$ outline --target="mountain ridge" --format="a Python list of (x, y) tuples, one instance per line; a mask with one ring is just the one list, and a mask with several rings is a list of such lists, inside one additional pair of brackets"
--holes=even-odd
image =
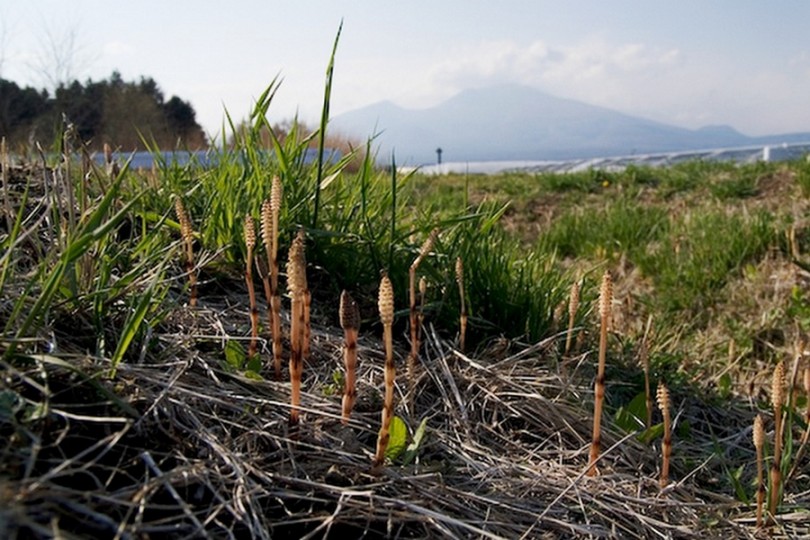
[(464, 90), (437, 105), (424, 109), (406, 109), (386, 100), (335, 116), (330, 123), (331, 127), (351, 136), (366, 137), (375, 133), (380, 156), (395, 155), (398, 163), (413, 165), (436, 162), (436, 148), (442, 148), (444, 161), (554, 160), (679, 151), (804, 141), (810, 141), (810, 133), (796, 133), (750, 138), (729, 125), (712, 125), (693, 130), (635, 116), (568, 98), (557, 97), (537, 89), (522, 85), (502, 84), (488, 87)]

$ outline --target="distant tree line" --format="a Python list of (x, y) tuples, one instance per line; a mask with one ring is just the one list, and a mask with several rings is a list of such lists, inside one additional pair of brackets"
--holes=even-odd
[(63, 119), (71, 123), (81, 139), (93, 149), (99, 149), (106, 143), (126, 151), (145, 149), (142, 139), (164, 150), (180, 148), (194, 150), (204, 148), (207, 144), (205, 133), (196, 120), (196, 114), (190, 103), (176, 96), (166, 99), (153, 78), (143, 77), (137, 82), (125, 82), (118, 72), (113, 72), (109, 79), (100, 81), (73, 82), (59, 85), (52, 95), (47, 91), (28, 87), (22, 88), (12, 81), (0, 78), (0, 137), (5, 137), (11, 147), (27, 145), (35, 141), (50, 143), (63, 127)]

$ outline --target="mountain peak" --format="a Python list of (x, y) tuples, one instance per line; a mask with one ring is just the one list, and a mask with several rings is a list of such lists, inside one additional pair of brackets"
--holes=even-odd
[(435, 162), (435, 148), (442, 147), (445, 161), (530, 160), (553, 160), (700, 149), (741, 145), (750, 140), (729, 126), (710, 126), (697, 130), (691, 130), (625, 114), (617, 111), (551, 95), (534, 87), (512, 84), (500, 84), (492, 86), (466, 89), (436, 106), (418, 110), (402, 108), (390, 102), (381, 102), (336, 116), (331, 123), (345, 133), (363, 138), (374, 132), (379, 133), (380, 155), (387, 155), (395, 148), (398, 162), (413, 165)]

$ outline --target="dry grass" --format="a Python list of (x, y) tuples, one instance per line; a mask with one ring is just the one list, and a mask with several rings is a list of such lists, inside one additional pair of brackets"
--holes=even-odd
[[(104, 537), (130, 538), (163, 535), (218, 538), (323, 537), (357, 536), (386, 537), (567, 538), (571, 537), (674, 538), (753, 538), (754, 509), (703, 487), (720, 472), (712, 459), (693, 465), (674, 460), (680, 480), (659, 493), (655, 451), (604, 426), (599, 478), (585, 477), (591, 417), (580, 404), (589, 393), (586, 380), (565, 385), (553, 371), (549, 339), (496, 362), (461, 354), (430, 330), (426, 335), (424, 369), (420, 372), (418, 404), (428, 420), (428, 433), (415, 462), (409, 466), (392, 465), (374, 477), (369, 464), (374, 452), (384, 354), (377, 338), (361, 336), (358, 348), (358, 405), (348, 426), (341, 425), (340, 396), (323, 393), (341, 356), (342, 335), (337, 328), (315, 327), (312, 368), (306, 371), (300, 411), (305, 419), (290, 438), (290, 386), (282, 382), (251, 380), (220, 370), (217, 350), (223, 340), (232, 339), (244, 318), (229, 299), (206, 298), (207, 307), (188, 313), (180, 311), (155, 332), (160, 347), (141, 364), (121, 364), (117, 381), (92, 382), (42, 357), (23, 370), (5, 365), (5, 383), (33, 402), (48, 402), (50, 414), (7, 433), (1, 456), (6, 471), (0, 495), (5, 538), (16, 532), (42, 537), (72, 531)], [(713, 410), (694, 403), (682, 406), (678, 413), (691, 419), (696, 443), (683, 442), (680, 452), (698, 456), (708, 437), (696, 412), (720, 416), (735, 434), (723, 439), (724, 447), (753, 459), (749, 441), (751, 414), (735, 407)], [(778, 532), (798, 537), (810, 533), (800, 513), (780, 515)], [(106, 370), (104, 364), (77, 353), (70, 361), (90, 374)], [(121, 410), (103, 389), (119, 391), (128, 407)], [(810, 502), (806, 492), (790, 501), (795, 507)]]

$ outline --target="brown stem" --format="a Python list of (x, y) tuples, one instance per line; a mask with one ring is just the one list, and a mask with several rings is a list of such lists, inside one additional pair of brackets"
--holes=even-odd
[(660, 488), (665, 488), (669, 482), (669, 472), (672, 449), (671, 421), (670, 410), (670, 402), (669, 393), (666, 387), (663, 383), (659, 383), (657, 394), (658, 404), (662, 412), (664, 431), (662, 443), (662, 466), (660, 478)]
[(257, 354), (258, 348), (258, 336), (259, 314), (257, 306), (252, 269), (254, 262), (254, 251), (256, 239), (255, 228), (252, 218), (248, 215), (245, 220), (245, 238), (247, 251), (245, 277), (249, 298), (251, 329), (251, 337), (247, 356), (250, 360)]
[(303, 229), (297, 234), (290, 247), (289, 258), (287, 269), (288, 285), (292, 298), (291, 305), (290, 359), (289, 363), (291, 383), (291, 407), (290, 426), (296, 426), (299, 421), (299, 413), (303, 366), (304, 306), (304, 295), (306, 287), (305, 235)]
[(376, 452), (374, 462), (375, 467), (381, 466), (384, 462), (389, 439), (390, 423), (393, 416), (394, 406), (394, 385), (396, 372), (393, 355), (393, 349), (392, 328), (394, 308), (394, 297), (392, 285), (388, 277), (384, 276), (381, 281), (378, 301), (381, 321), (384, 329), (385, 359), (384, 377), (385, 393), (381, 422), (381, 426), (378, 436)]
[(290, 344), (291, 353), (289, 363), (291, 386), (291, 400), (290, 425), (295, 427), (299, 422), (300, 416), (299, 409), (300, 405), (303, 365), (302, 350), (301, 346), (302, 336), (303, 306), (302, 299), (297, 295), (293, 297), (291, 304), (291, 321)]
[(339, 313), (341, 326), (344, 330), (344, 363), (346, 375), (342, 403), (342, 423), (347, 425), (356, 397), (356, 375), (358, 331), (360, 320), (359, 308), (354, 300), (347, 291), (343, 291), (341, 295)]
[(275, 176), (272, 181), (270, 198), (264, 202), (262, 209), (262, 234), (268, 261), (269, 275), (269, 290), (268, 297), (274, 371), (276, 380), (281, 380), (282, 359), (283, 349), (281, 327), (281, 301), (278, 282), (279, 269), (278, 258), (279, 217), (282, 195), (282, 185), (279, 177)]
[(605, 374), (607, 335), (612, 299), (612, 284), (609, 272), (605, 271), (600, 291), (599, 305), (600, 319), (600, 333), (598, 367), (594, 391), (595, 397), (592, 442), (589, 457), (589, 466), (587, 472), (587, 476), (595, 476), (597, 472), (595, 465), (600, 453), (601, 445), (601, 420), (605, 390)]
[(775, 424), (774, 433), (774, 454), (770, 472), (771, 480), (771, 489), (769, 505), (769, 510), (771, 517), (776, 515), (779, 502), (782, 476), (781, 470), (782, 438), (782, 418), (783, 420), (782, 408), (784, 404), (784, 392), (785, 372), (784, 363), (780, 361), (774, 371), (772, 387), (772, 403), (774, 411)]
[(459, 332), (459, 346), (462, 353), (465, 351), (466, 339), (467, 317), (467, 311), (465, 299), (464, 274), (463, 262), (460, 256), (456, 261), (456, 278), (459, 290), (460, 300), (460, 317), (459, 321), (460, 325)]
[(757, 415), (754, 420), (753, 439), (757, 457), (757, 499), (756, 526), (760, 528), (763, 524), (763, 515), (764, 503), (766, 495), (766, 487), (764, 477), (764, 441), (765, 437), (762, 415)]
[(311, 293), (307, 288), (303, 295), (303, 316), (302, 323), (303, 325), (302, 330), (303, 334), (302, 339), (302, 358), (305, 360), (309, 359), (311, 347), (311, 322), (310, 318), (311, 308), (311, 299), (312, 301)]

